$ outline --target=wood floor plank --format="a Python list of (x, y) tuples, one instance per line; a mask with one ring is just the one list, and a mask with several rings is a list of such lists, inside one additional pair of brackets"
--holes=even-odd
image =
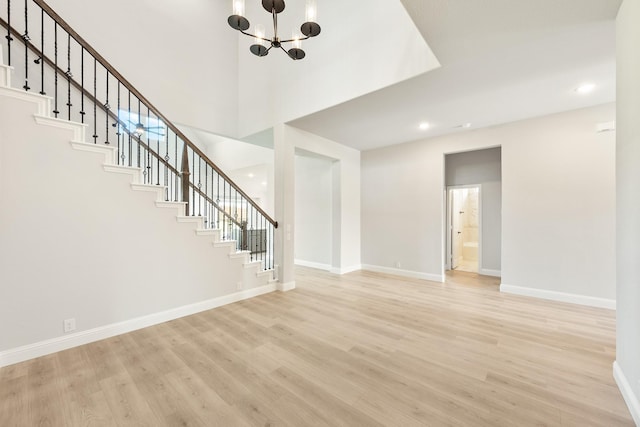
[(633, 422), (612, 376), (611, 367), (615, 357), (615, 311), (503, 294), (499, 293), (499, 279), (469, 273), (451, 272), (444, 284), (363, 271), (340, 276), (307, 268), (296, 269), (296, 289), (286, 293), (277, 292), (19, 364), (0, 369), (0, 427), (42, 425), (65, 426), (298, 426), (633, 426)]

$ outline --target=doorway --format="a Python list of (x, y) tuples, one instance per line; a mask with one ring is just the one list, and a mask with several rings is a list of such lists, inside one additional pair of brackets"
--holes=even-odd
[(446, 253), (448, 270), (454, 270), (478, 273), (481, 256), (481, 216), (480, 195), (481, 185), (468, 185), (466, 186), (452, 186), (447, 188), (447, 249)]

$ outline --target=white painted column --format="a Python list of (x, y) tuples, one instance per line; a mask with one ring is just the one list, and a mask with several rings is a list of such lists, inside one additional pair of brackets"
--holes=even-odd
[(617, 314), (617, 338), (616, 361), (614, 365), (614, 376), (636, 424), (640, 425), (640, 267), (638, 261), (640, 257), (640, 167), (640, 63), (640, 26), (640, 0), (625, 0), (620, 9), (617, 19), (617, 132), (616, 136), (617, 224), (616, 262)]
[(285, 126), (283, 124), (274, 126), (274, 151), (275, 219), (279, 222), (275, 234), (275, 262), (278, 268), (279, 289), (283, 291), (295, 289), (294, 266), (295, 182), (295, 148), (290, 138), (286, 137)]

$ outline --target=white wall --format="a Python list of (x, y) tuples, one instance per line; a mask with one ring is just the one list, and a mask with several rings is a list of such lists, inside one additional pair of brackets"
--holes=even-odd
[(333, 208), (332, 204), (333, 194), (333, 161), (319, 156), (311, 156), (299, 151), (296, 156), (295, 173), (295, 259), (297, 264), (330, 270), (332, 263), (332, 232)]
[(238, 36), (234, 30), (220, 31), (219, 27), (225, 26), (231, 3), (226, 1), (193, 0), (177, 2), (170, 0), (145, 0), (141, 1), (113, 0), (106, 2), (75, 0), (48, 0), (48, 4), (103, 56), (171, 121), (182, 123), (225, 135), (236, 136), (238, 119)]
[(501, 148), (494, 148), (446, 155), (446, 186), (481, 184), (483, 188), (480, 195), (482, 214), (481, 235), (482, 257), (479, 269), (481, 274), (488, 274), (499, 275), (501, 268), (501, 207), (502, 199), (501, 176)]
[(213, 247), (213, 237), (195, 236), (196, 224), (178, 224), (176, 209), (160, 209), (155, 206), (156, 193), (131, 191), (131, 175), (107, 173), (103, 169), (104, 155), (73, 150), (69, 143), (73, 136), (72, 131), (34, 124), (33, 115), (37, 108), (33, 103), (10, 99), (0, 95), (0, 366), (7, 352), (18, 347), (63, 338), (62, 323), (64, 319), (76, 318), (78, 332), (85, 332), (151, 315), (235, 293), (238, 282), (246, 283), (241, 259), (229, 260), (229, 248)]
[(640, 43), (640, 0), (625, 0), (620, 9), (617, 20), (617, 197), (617, 340), (615, 376), (636, 423), (640, 426), (640, 253), (640, 170), (638, 163), (640, 156), (640, 53)]
[(429, 278), (442, 279), (444, 243), (444, 154), (498, 146), (502, 146), (502, 284), (539, 290), (581, 295), (609, 301), (615, 299), (614, 279), (615, 275), (615, 195), (615, 135), (611, 133), (595, 134), (596, 123), (615, 119), (615, 105), (607, 104), (600, 106), (542, 117), (495, 127), (451, 135), (362, 153), (362, 250), (363, 264), (391, 268), (399, 261), (403, 270)]
[[(252, 135), (277, 123), (284, 123), (338, 104), (436, 68), (440, 65), (399, 0), (369, 0), (364, 8), (362, 2), (348, 1), (320, 1), (318, 20), (323, 30), (318, 37), (302, 42), (308, 56), (301, 61), (292, 61), (284, 52), (274, 49), (265, 57), (256, 57), (248, 51), (253, 39), (242, 35), (238, 44), (240, 71), (239, 86), (240, 136)], [(279, 30), (282, 36), (288, 38), (293, 30), (299, 28), (304, 16), (304, 2), (287, 2), (287, 8), (279, 16)], [(260, 23), (267, 29), (267, 35), (271, 36), (273, 30), (269, 16), (257, 1), (246, 3), (246, 14), (252, 25)]]

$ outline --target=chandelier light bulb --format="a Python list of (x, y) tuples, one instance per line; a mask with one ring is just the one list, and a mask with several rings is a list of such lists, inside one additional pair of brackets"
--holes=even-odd
[(302, 48), (302, 42), (301, 37), (299, 33), (295, 31), (293, 31), (292, 36), (292, 44), (293, 48), (300, 49)]
[(317, 9), (316, 0), (307, 0), (306, 5), (306, 12), (305, 16), (306, 18), (306, 22), (317, 22)]
[(244, 16), (245, 12), (245, 1), (243, 0), (232, 0), (233, 2), (233, 14), (236, 15), (240, 16)]
[(264, 46), (266, 45), (265, 35), (266, 33), (265, 27), (259, 24), (255, 26), (255, 43)]

